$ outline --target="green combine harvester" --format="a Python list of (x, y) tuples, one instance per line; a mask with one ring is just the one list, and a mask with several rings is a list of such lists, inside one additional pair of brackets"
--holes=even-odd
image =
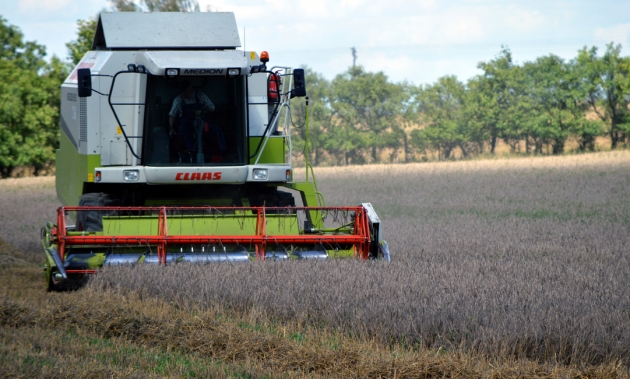
[[(49, 290), (75, 284), (106, 265), (229, 262), (259, 260), (322, 259), (347, 257), (390, 260), (387, 245), (382, 239), (382, 225), (370, 203), (345, 207), (327, 207), (317, 188), (311, 165), (306, 161), (306, 181), (293, 182), (291, 127), (291, 99), (306, 96), (304, 70), (281, 66), (267, 68), (269, 54), (237, 50), (241, 46), (234, 14), (215, 12), (189, 13), (164, 12), (160, 13), (101, 13), (91, 49), (61, 86), (61, 122), (60, 147), (57, 151), (57, 194), (62, 203), (55, 223), (49, 222), (42, 232)], [(304, 123), (308, 132), (308, 115)]]

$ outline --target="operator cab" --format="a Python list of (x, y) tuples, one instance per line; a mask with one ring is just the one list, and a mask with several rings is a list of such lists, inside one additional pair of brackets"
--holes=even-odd
[[(246, 113), (244, 76), (229, 77), (223, 76), (190, 76), (171, 78), (161, 76), (147, 75), (146, 98), (142, 161), (142, 165), (149, 166), (215, 166), (246, 165)], [(182, 105), (182, 85), (191, 85), (193, 90), (191, 99), (184, 101), (191, 104)], [(199, 115), (194, 114), (196, 109), (203, 109), (204, 95), (213, 104), (214, 110)], [(173, 127), (169, 124), (170, 114), (179, 96), (179, 115), (171, 119)]]

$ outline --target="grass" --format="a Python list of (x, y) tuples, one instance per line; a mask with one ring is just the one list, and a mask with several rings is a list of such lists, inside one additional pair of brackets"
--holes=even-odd
[[(0, 245), (0, 339), (0, 372), (6, 376), (61, 376), (63, 367), (82, 377), (115, 376), (186, 376), (186, 368), (199, 376), (252, 377), (340, 377), (629, 378), (630, 361), (630, 269), (628, 219), (630, 208), (630, 152), (619, 151), (584, 155), (416, 164), (325, 168), (317, 170), (318, 185), (330, 204), (351, 205), (371, 201), (383, 221), (393, 258), (392, 263), (347, 261), (272, 263), (265, 264), (115, 268), (96, 276), (87, 288), (71, 293), (45, 294), (41, 263), (36, 230), (55, 215), (54, 181), (46, 178), (31, 183), (24, 179), (0, 182), (0, 237), (12, 245)], [(72, 348), (59, 355), (43, 341), (70, 341)], [(127, 354), (139, 367), (121, 361)]]
[(0, 339), (3, 343), (0, 349), (0, 374), (5, 377), (283, 377), (424, 377), (428, 378), (511, 377), (623, 377), (623, 366), (611, 364), (580, 369), (539, 364), (525, 361), (507, 361), (498, 365), (482, 356), (431, 350), (411, 350), (401, 345), (386, 347), (378, 343), (353, 338), (318, 328), (302, 326), (302, 332), (297, 332), (298, 325), (261, 325), (261, 330), (242, 328), (243, 322), (253, 322), (252, 316), (207, 311), (203, 312), (180, 309), (160, 300), (150, 300), (108, 292), (95, 291), (89, 288), (78, 292), (49, 295), (46, 307), (31, 299), (5, 300), (0, 304)]
[(220, 376), (229, 377), (228, 373), (232, 372), (236, 378), (240, 374), (248, 378), (250, 373), (247, 369), (207, 359), (198, 355), (184, 352), (179, 353), (157, 348), (149, 348), (131, 343), (125, 338), (102, 338), (88, 336), (73, 329), (63, 330), (53, 330), (36, 327), (6, 328), (0, 329), (0, 373), (4, 377), (89, 377), (93, 378), (130, 377), (162, 377), (166, 376), (184, 378), (215, 377)]

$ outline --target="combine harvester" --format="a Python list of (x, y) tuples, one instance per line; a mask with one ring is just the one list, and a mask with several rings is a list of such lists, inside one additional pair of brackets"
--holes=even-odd
[[(268, 68), (269, 54), (237, 50), (241, 45), (233, 13), (148, 13), (101, 13), (91, 49), (61, 86), (61, 124), (60, 147), (57, 153), (57, 195), (64, 206), (59, 208), (56, 224), (49, 222), (42, 232), (49, 290), (75, 283), (107, 265), (149, 263), (166, 265), (181, 262), (199, 262), (346, 258), (390, 260), (387, 245), (382, 239), (382, 226), (371, 205), (327, 207), (317, 188), (312, 168), (306, 160), (306, 181), (293, 182), (291, 132), (291, 99), (306, 96), (304, 70), (281, 66)], [(308, 96), (306, 100), (305, 128), (308, 132)]]

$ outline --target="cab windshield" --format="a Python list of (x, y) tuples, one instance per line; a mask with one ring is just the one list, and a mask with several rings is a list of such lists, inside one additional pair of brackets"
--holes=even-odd
[(243, 75), (233, 78), (214, 76), (183, 76), (176, 78), (167, 78), (159, 76), (148, 75), (147, 84), (142, 161), (145, 166), (205, 166), (244, 165), (246, 160), (245, 152), (246, 144), (245, 84)]

